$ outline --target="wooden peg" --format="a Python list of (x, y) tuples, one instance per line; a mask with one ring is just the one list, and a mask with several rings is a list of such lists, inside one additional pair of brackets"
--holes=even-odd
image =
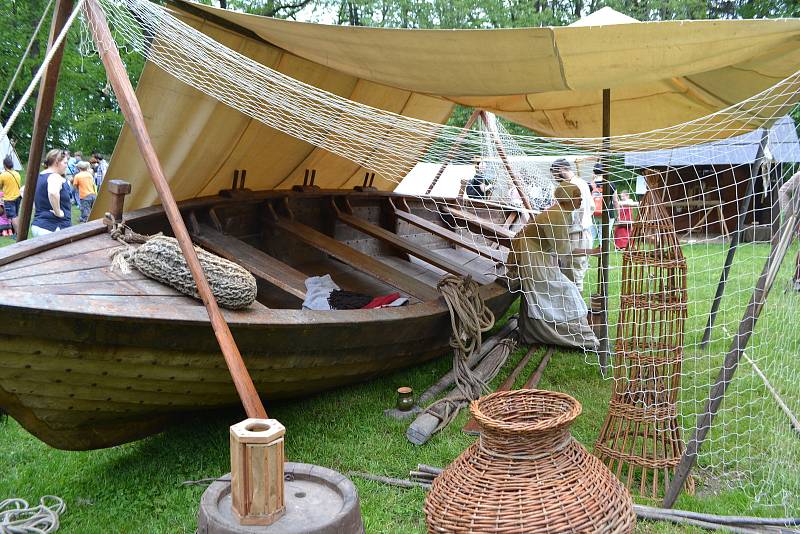
[(116, 223), (122, 222), (123, 218), (125, 196), (129, 194), (132, 188), (130, 183), (122, 180), (110, 180), (108, 184), (107, 189), (111, 195), (110, 212), (114, 219), (115, 224)]
[(234, 170), (232, 186), (231, 190), (236, 190), (238, 186), (239, 178), (239, 170), (237, 169), (235, 170)]
[(230, 427), (231, 479), (231, 493), (233, 513), (241, 525), (269, 525), (279, 519), (285, 512), (284, 489), (284, 441), (285, 427), (276, 420), (250, 418)]

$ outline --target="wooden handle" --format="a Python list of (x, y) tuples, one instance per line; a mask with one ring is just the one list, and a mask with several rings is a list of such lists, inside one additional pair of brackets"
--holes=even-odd
[(227, 324), (212, 293), (181, 215), (170, 189), (154, 148), (139, 105), (102, 10), (96, 0), (87, 0), (86, 13), (96, 46), (128, 126), (136, 141), (170, 224), (195, 281), (200, 296), (206, 308), (214, 331), (234, 383), (248, 417), (266, 419), (267, 415)]

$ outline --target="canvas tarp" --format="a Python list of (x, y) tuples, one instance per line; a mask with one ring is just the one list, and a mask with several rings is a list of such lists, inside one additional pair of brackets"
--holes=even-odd
[[(434, 122), (445, 122), (455, 102), (488, 110), (547, 135), (562, 137), (597, 137), (601, 130), (601, 89), (612, 89), (612, 135), (645, 131), (704, 116), (757, 93), (795, 72), (800, 64), (800, 20), (685, 21), (548, 28), (485, 30), (407, 30), (317, 25), (260, 17), (175, 0), (182, 18), (229, 47), (293, 77), (339, 95), (380, 108)], [(343, 159), (277, 132), (182, 84), (148, 63), (136, 88), (154, 144), (178, 200), (213, 194), (230, 185), (233, 169), (248, 169), (247, 186), (253, 189), (287, 188), (302, 182), (305, 168), (317, 168), (317, 186), (345, 189), (360, 184), (365, 170)], [(135, 189), (126, 206), (133, 209), (158, 203), (129, 131), (124, 128), (107, 176), (132, 180)], [(391, 190), (395, 184), (378, 176), (374, 185)], [(94, 216), (106, 208), (102, 193)]]

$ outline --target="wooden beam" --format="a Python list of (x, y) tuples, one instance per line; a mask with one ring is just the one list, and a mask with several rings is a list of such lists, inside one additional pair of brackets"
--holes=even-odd
[(306, 293), (305, 280), (307, 275), (280, 261), (237, 238), (220, 232), (206, 224), (198, 224), (198, 231), (192, 234), (194, 241), (205, 249), (236, 263), (245, 268), (255, 276), (301, 299), (305, 299)]
[[(19, 219), (17, 241), (23, 241), (27, 239), (31, 218), (37, 182), (46, 141), (47, 132), (52, 116), (57, 86), (66, 40), (64, 40), (53, 56), (44, 73), (37, 98), (25, 182), (25, 194), (22, 199), (21, 212)], [(62, 30), (73, 9), (73, 0), (56, 0), (48, 42), (48, 50), (52, 47), (54, 42)]]
[(473, 241), (471, 242), (452, 230), (445, 228), (423, 218), (406, 211), (398, 209), (392, 202), (393, 213), (399, 219), (424, 230), (436, 236), (446, 240), (456, 245), (476, 253), (495, 262), (504, 263), (506, 258), (496, 250), (481, 246)]
[[(755, 159), (750, 168), (750, 177), (738, 221), (736, 231), (732, 236), (711, 308), (700, 346), (704, 348), (708, 345), (729, 274), (730, 269), (739, 243), (744, 232), (745, 220), (747, 215), (750, 211), (750, 207), (754, 193), (754, 188), (758, 173), (764, 158), (764, 152), (768, 139), (768, 129), (763, 127), (761, 141)], [(724, 219), (721, 218), (720, 223), (724, 226)]]
[(433, 189), (448, 165), (449, 165), (470, 129), (482, 111), (476, 109), (473, 112), (456, 140), (454, 141), (445, 157), (443, 162), (426, 191), (426, 195), (430, 195)]
[(151, 141), (141, 109), (110, 30), (105, 16), (97, 0), (87, 0), (86, 15), (97, 48), (127, 124), (136, 141), (172, 229), (197, 286), (198, 293), (204, 304), (233, 381), (248, 417), (266, 419), (267, 415), (228, 326), (219, 308), (206, 278), (187, 230)]
[(448, 213), (455, 218), (464, 220), (468, 225), (474, 227), (482, 236), (510, 249), (510, 241), (517, 235), (503, 226), (484, 219), (474, 214), (449, 206), (444, 207)]
[(415, 257), (449, 273), (460, 276), (476, 276), (473, 272), (459, 265), (452, 263), (449, 259), (379, 226), (373, 224), (349, 213), (338, 209), (333, 199), (332, 205), (338, 219), (353, 228), (388, 244), (397, 250)]
[(304, 242), (320, 250), (346, 264), (422, 301), (429, 301), (436, 300), (439, 296), (438, 292), (432, 287), (365, 254), (358, 251), (315, 229), (283, 216), (276, 216), (273, 224)]
[(783, 232), (773, 238), (771, 250), (754, 289), (751, 299), (740, 323), (737, 334), (733, 337), (731, 345), (707, 398), (704, 410), (697, 418), (696, 427), (666, 492), (663, 504), (665, 508), (671, 508), (682, 490), (716, 416), (753, 332), (781, 264), (786, 255), (795, 233), (800, 225), (800, 215), (796, 209), (784, 225)]

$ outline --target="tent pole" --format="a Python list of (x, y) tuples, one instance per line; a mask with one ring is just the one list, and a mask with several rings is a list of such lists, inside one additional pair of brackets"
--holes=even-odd
[(197, 286), (198, 292), (207, 310), (213, 329), (238, 393), (248, 417), (266, 419), (267, 415), (226, 322), (218, 306), (204, 273), (151, 141), (140, 107), (102, 10), (97, 0), (88, 0), (85, 11), (97, 48), (127, 124), (135, 138), (171, 226)]
[(458, 138), (456, 139), (446, 155), (443, 162), (426, 191), (426, 195), (430, 195), (433, 189), (451, 160), (454, 158), (455, 154), (466, 136), (480, 114), (482, 110), (476, 109), (470, 116)]
[(768, 139), (768, 130), (764, 128), (762, 134), (761, 141), (754, 161), (750, 168), (750, 177), (738, 221), (736, 230), (731, 239), (718, 285), (712, 304), (708, 320), (700, 346), (702, 348), (706, 348), (709, 342), (730, 270), (738, 245), (744, 232), (745, 220), (750, 208), (754, 194), (754, 186), (764, 158), (764, 152)]
[[(22, 199), (21, 210), (19, 217), (17, 241), (23, 241), (27, 239), (36, 187), (48, 129), (52, 116), (58, 79), (66, 40), (64, 40), (53, 56), (44, 73), (37, 100), (34, 116), (34, 121), (25, 180), (25, 194)], [(51, 25), (48, 43), (48, 51), (61, 32), (73, 9), (73, 0), (56, 0)]]
[(796, 205), (793, 212), (784, 225), (783, 232), (773, 237), (771, 250), (739, 326), (737, 334), (733, 337), (729, 351), (726, 355), (716, 380), (710, 391), (704, 410), (697, 418), (696, 427), (683, 455), (665, 495), (663, 506), (669, 509), (673, 506), (694, 464), (713, 422), (751, 336), (782, 262), (792, 241), (792, 237), (800, 224)]
[(486, 113), (483, 109), (479, 111), (482, 120), (491, 134), (500, 158), (516, 189), (526, 210), (532, 216), (533, 210), (524, 188), (524, 185), (516, 174), (511, 166), (504, 148), (500, 139), (496, 131), (491, 127)]
[[(611, 235), (609, 211), (609, 206), (612, 202), (611, 185), (603, 188), (601, 223), (601, 253), (598, 271), (599, 290), (601, 302), (600, 327), (600, 340), (599, 361), (603, 375), (607, 374), (610, 358), (610, 345), (608, 319), (608, 302), (609, 270)], [(603, 169), (603, 177), (606, 183), (610, 184), (608, 175), (610, 147), (610, 89), (604, 89), (602, 105), (602, 124), (603, 150), (601, 158)]]

